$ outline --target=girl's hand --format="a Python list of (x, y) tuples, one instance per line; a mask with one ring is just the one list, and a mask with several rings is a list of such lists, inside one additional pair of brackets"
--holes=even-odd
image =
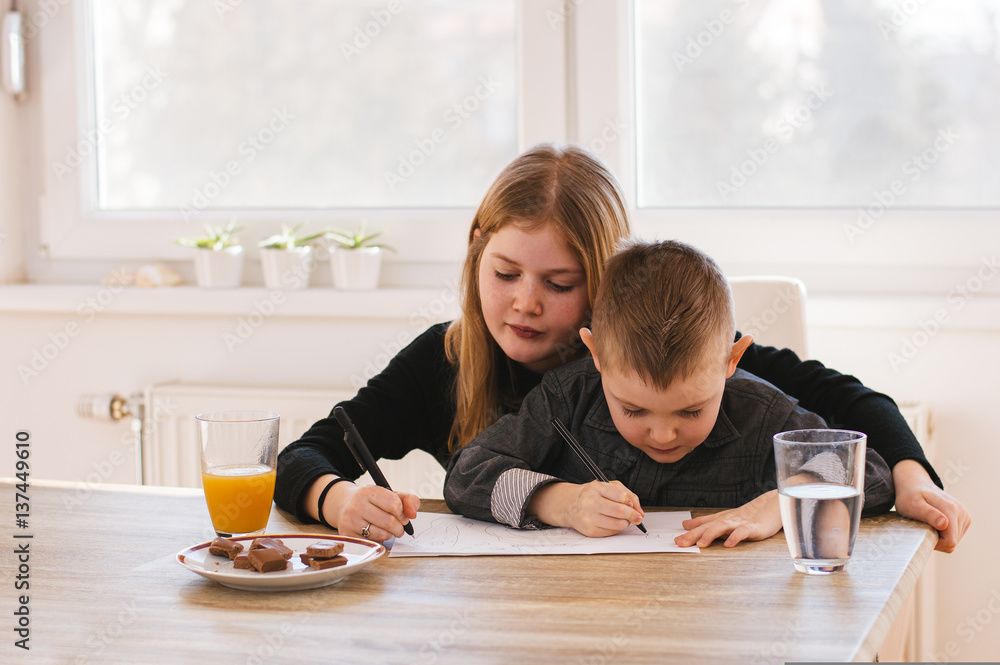
[(706, 547), (718, 538), (728, 534), (724, 547), (733, 547), (743, 540), (755, 541), (764, 540), (782, 529), (777, 490), (772, 490), (739, 507), (684, 521), (682, 525), (688, 532), (675, 538), (675, 542), (681, 547), (689, 547), (695, 544), (699, 547)]
[(898, 462), (892, 471), (896, 497), (895, 505), (898, 514), (927, 523), (939, 531), (940, 537), (935, 549), (951, 554), (971, 524), (971, 515), (962, 503), (934, 484), (926, 470), (918, 461), (910, 459)]
[[(325, 499), (323, 508), (324, 516), (330, 524), (336, 527), (340, 535), (366, 537), (371, 540), (382, 542), (392, 537), (400, 537), (404, 535), (403, 525), (415, 517), (420, 504), (419, 498), (411, 494), (394, 492), (374, 485), (359, 487), (350, 482), (338, 482), (330, 491)], [(362, 531), (367, 525), (368, 529), (368, 536), (362, 536)]]

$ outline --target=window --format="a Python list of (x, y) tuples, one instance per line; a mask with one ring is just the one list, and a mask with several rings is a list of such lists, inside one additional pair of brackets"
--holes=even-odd
[[(619, 176), (633, 209), (634, 228), (644, 237), (677, 237), (707, 250), (732, 274), (793, 274), (816, 291), (929, 291), (946, 288), (980, 264), (985, 247), (1000, 245), (1000, 191), (994, 186), (1000, 130), (993, 108), (1000, 97), (1000, 0), (940, 2), (777, 0), (425, 0), (115, 0), (84, 0), (67, 6), (56, 2), (33, 38), (40, 86), (29, 98), (28, 148), (38, 169), (26, 180), (25, 197), (43, 259), (30, 257), (32, 274), (70, 275), (82, 261), (188, 258), (170, 239), (236, 217), (264, 238), (282, 223), (353, 226), (364, 218), (399, 251), (391, 256), (393, 284), (420, 284), (456, 272), (472, 212), (497, 172), (517, 153), (540, 141), (576, 141), (600, 155)], [(969, 241), (940, 242), (942, 230)]]
[(260, 0), (235, 3), (186, 0), (92, 0), (94, 123), (98, 138), (96, 203), (99, 210), (183, 210), (188, 217), (204, 209), (263, 209), (476, 206), (494, 176), (516, 153), (515, 9), (513, 0), (467, 0), (457, 3), (368, 0)]
[[(706, 250), (732, 275), (785, 274), (803, 279), (810, 293), (947, 294), (992, 258), (989, 248), (1000, 244), (1000, 225), (996, 224), (1000, 195), (993, 185), (1000, 125), (991, 111), (997, 97), (997, 0), (966, 0), (960, 3), (900, 2), (846, 2), (822, 3), (811, 0), (717, 0), (696, 3), (665, 0), (575, 3), (570, 67), (573, 137), (585, 145), (598, 145), (622, 181), (633, 208), (633, 227), (644, 238), (678, 238)], [(869, 50), (880, 50), (903, 79), (877, 100), (887, 111), (879, 116), (874, 98), (886, 78), (855, 54), (867, 29)], [(864, 108), (845, 108), (840, 125), (820, 116), (842, 102), (811, 86), (822, 83), (828, 69), (837, 75), (834, 92)], [(858, 140), (873, 120), (897, 127), (891, 141)], [(800, 125), (789, 142), (780, 142), (776, 124), (790, 113)], [(787, 70), (784, 87), (762, 85)], [(825, 58), (831, 48), (842, 55), (842, 67)], [(944, 150), (949, 125), (960, 137)], [(810, 116), (800, 121), (793, 114), (805, 104)], [(723, 201), (720, 181), (735, 190)], [(763, 55), (744, 63), (751, 46)], [(733, 168), (749, 172), (729, 182)], [(764, 56), (779, 64), (763, 69)], [(694, 61), (673, 60), (675, 51)], [(941, 19), (938, 5), (952, 13)], [(766, 29), (767, 38), (750, 36)], [(910, 181), (915, 167), (922, 177)]]
[[(276, 231), (279, 223), (310, 222), (312, 226), (354, 227), (363, 219), (393, 238), (393, 263), (455, 263), (473, 212), (498, 171), (525, 147), (543, 139), (565, 141), (563, 66), (565, 23), (545, 24), (544, 11), (558, 10), (558, 0), (465, 0), (458, 2), (399, 0), (216, 0), (83, 0), (34, 12), (28, 26), (39, 57), (40, 84), (29, 101), (40, 131), (28, 148), (39, 152), (46, 169), (33, 177), (26, 194), (38, 224), (41, 263), (75, 260), (183, 259), (188, 255), (170, 242), (173, 237), (196, 234), (203, 224), (224, 224), (233, 216), (263, 237)], [(29, 255), (29, 273), (53, 272)]]
[(995, 166), (1000, 144), (1000, 117), (995, 110), (1000, 91), (1000, 2), (985, 0), (937, 2), (778, 0), (713, 0), (695, 3), (678, 0), (639, 0), (635, 6), (638, 205), (643, 206), (854, 208), (873, 205), (921, 208), (976, 208), (1000, 206)]

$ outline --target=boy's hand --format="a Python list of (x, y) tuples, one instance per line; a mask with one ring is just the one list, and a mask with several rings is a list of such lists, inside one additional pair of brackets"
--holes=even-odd
[(695, 544), (699, 547), (706, 547), (719, 537), (729, 534), (723, 546), (732, 547), (745, 540), (754, 541), (766, 539), (782, 529), (777, 490), (772, 490), (739, 507), (684, 521), (682, 525), (688, 532), (675, 538), (675, 542), (681, 547), (689, 547)]
[(904, 460), (896, 464), (892, 471), (896, 495), (895, 506), (898, 514), (927, 523), (939, 531), (940, 537), (935, 549), (949, 554), (953, 551), (971, 524), (971, 515), (962, 503), (935, 485), (922, 465), (914, 460)]
[(637, 524), (642, 521), (643, 515), (638, 497), (618, 481), (606, 482), (594, 481), (578, 487), (578, 499), (568, 506), (570, 525), (584, 535), (591, 537), (604, 537), (616, 534), (633, 524)]
[(538, 490), (529, 503), (528, 512), (537, 515), (540, 521), (550, 525), (570, 527), (589, 537), (604, 537), (614, 535), (633, 524), (641, 522), (644, 515), (638, 497), (617, 481), (608, 482), (594, 481), (583, 485), (562, 482), (552, 483)]

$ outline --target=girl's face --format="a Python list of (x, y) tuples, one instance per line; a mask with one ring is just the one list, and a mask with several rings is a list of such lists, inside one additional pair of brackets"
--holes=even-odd
[(479, 293), (485, 321), (490, 333), (508, 357), (533, 371), (541, 373), (583, 355), (585, 348), (580, 341), (578, 331), (588, 318), (589, 302), (584, 269), (570, 248), (549, 223), (531, 230), (516, 224), (508, 224), (492, 235), (483, 251), (479, 268)]

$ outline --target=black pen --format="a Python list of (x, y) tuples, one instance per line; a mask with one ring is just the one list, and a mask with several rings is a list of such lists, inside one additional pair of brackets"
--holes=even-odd
[[(358, 463), (362, 470), (369, 473), (377, 485), (391, 491), (392, 489), (376, 463), (370, 452), (347, 413), (341, 406), (335, 406), (334, 411), (334, 416), (345, 432), (345, 443)], [(414, 535), (413, 525), (409, 522), (403, 525), (405, 532), (410, 535)]]
[[(551, 423), (557, 431), (588, 468), (598, 481), (607, 483), (609, 480), (593, 460), (586, 452), (581, 445), (558, 418), (552, 418)], [(648, 533), (641, 521), (637, 526), (643, 533)]]

